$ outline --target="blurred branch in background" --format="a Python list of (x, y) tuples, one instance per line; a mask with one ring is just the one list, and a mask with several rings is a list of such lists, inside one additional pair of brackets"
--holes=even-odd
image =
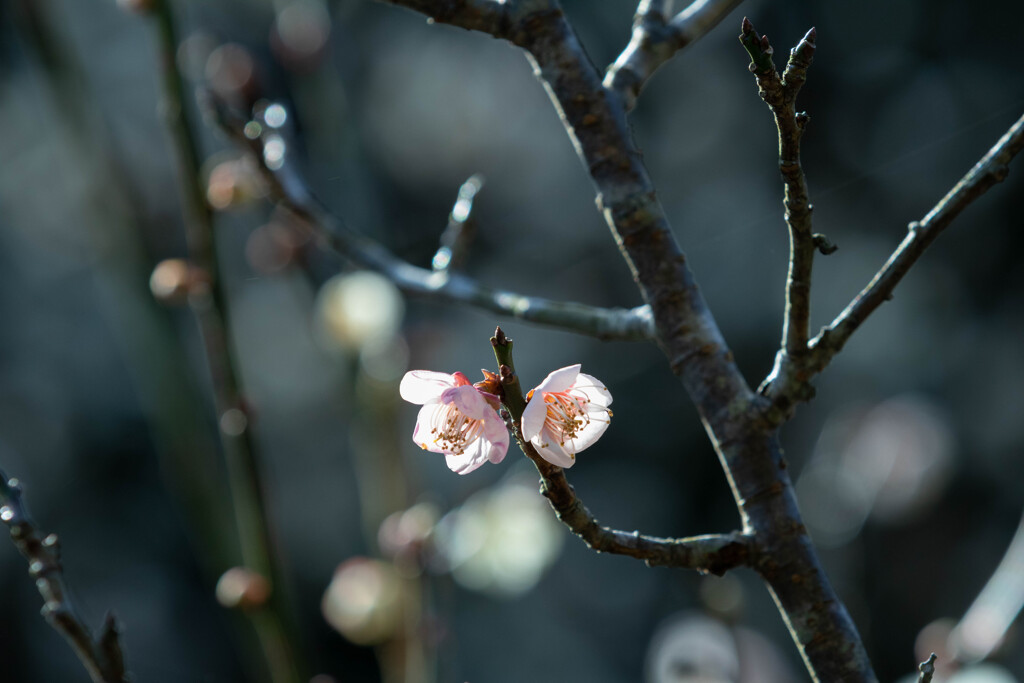
[(104, 318), (128, 362), (148, 420), (153, 424), (163, 473), (202, 551), (195, 554), (208, 570), (224, 563), (230, 551), (232, 533), (219, 488), (219, 471), (213, 466), (214, 444), (206, 435), (208, 425), (202, 414), (201, 399), (188, 374), (177, 371), (186, 365), (186, 355), (166, 316), (142, 287), (152, 268), (138, 227), (144, 218), (135, 190), (138, 182), (117, 161), (108, 127), (95, 105), (96, 97), (67, 38), (59, 34), (47, 0), (18, 0), (13, 13), (43, 69), (46, 84), (53, 99), (53, 109), (68, 130), (66, 153), (85, 170), (78, 175), (86, 184), (82, 224), (87, 226), (92, 260), (92, 271)]
[(207, 202), (201, 179), (198, 144), (186, 110), (186, 86), (177, 64), (178, 34), (171, 0), (157, 0), (152, 4), (159, 35), (159, 56), (163, 89), (162, 105), (179, 165), (179, 179), (190, 264), (203, 272), (188, 293), (188, 300), (201, 332), (214, 393), (217, 422), (226, 465), (243, 561), (246, 570), (269, 581), (269, 593), (263, 591), (264, 604), (238, 604), (251, 620), (260, 640), (269, 675), (273, 683), (295, 683), (302, 680), (298, 640), (289, 613), (285, 578), (276, 557), (265, 506), (261, 473), (251, 429), (251, 415), (242, 396), (229, 321), (229, 304), (224, 283), (220, 276), (212, 210)]
[(206, 90), (203, 99), (208, 118), (234, 142), (251, 151), (262, 174), (270, 185), (271, 194), (309, 226), (327, 246), (358, 265), (384, 274), (404, 291), (429, 297), (437, 301), (470, 305), (525, 321), (609, 340), (637, 341), (650, 339), (653, 333), (653, 322), (647, 305), (629, 309), (609, 309), (526, 296), (508, 291), (490, 289), (457, 272), (420, 268), (396, 257), (382, 245), (356, 232), (328, 211), (310, 191), (287, 149), (287, 144), (275, 129), (279, 126), (265, 120), (265, 111), (254, 111), (252, 119), (242, 117), (217, 95)]
[(478, 174), (474, 174), (460, 187), (455, 205), (449, 215), (448, 225), (440, 238), (440, 246), (432, 260), (432, 265), (435, 272), (447, 272), (459, 269), (466, 258), (469, 245), (473, 239), (476, 227), (472, 214), (474, 200), (484, 184), (484, 178)]
[(108, 613), (98, 640), (94, 639), (89, 629), (77, 614), (70, 600), (61, 567), (59, 542), (56, 534), (44, 535), (38, 531), (30, 519), (21, 497), (21, 484), (16, 478), (9, 479), (0, 469), (0, 521), (8, 527), (14, 544), (29, 563), (29, 570), (44, 601), (42, 615), (68, 642), (89, 674), (94, 683), (127, 683), (128, 679), (125, 669), (117, 622), (113, 615)]
[(1007, 633), (1024, 607), (1024, 519), (1022, 519), (1003, 558), (973, 603), (950, 634), (949, 643), (952, 655), (960, 662), (967, 664), (986, 659), (1003, 643)]

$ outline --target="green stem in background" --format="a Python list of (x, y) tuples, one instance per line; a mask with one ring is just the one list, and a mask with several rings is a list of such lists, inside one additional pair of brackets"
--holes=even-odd
[(242, 397), (229, 325), (228, 301), (223, 281), (219, 277), (212, 211), (207, 202), (202, 188), (198, 147), (185, 107), (185, 84), (176, 62), (179, 40), (170, 0), (157, 0), (153, 8), (159, 31), (164, 113), (178, 159), (188, 248), (192, 263), (206, 272), (208, 286), (190, 295), (190, 304), (200, 329), (213, 388), (220, 437), (225, 458), (243, 561), (247, 568), (271, 580), (272, 592), (268, 602), (247, 612), (257, 632), (271, 679), (274, 683), (298, 683), (302, 678), (296, 658), (299, 650), (288, 616), (283, 576), (273, 554), (259, 467), (251, 432), (250, 420)]
[(191, 530), (198, 560), (205, 568), (222, 567), (233, 550), (234, 535), (227, 505), (220, 493), (220, 471), (214, 459), (215, 445), (207, 432), (208, 420), (200, 405), (202, 398), (188, 374), (179, 372), (187, 356), (168, 319), (149, 292), (138, 286), (146, 281), (153, 267), (137, 228), (146, 219), (135, 180), (118, 162), (105, 120), (70, 44), (58, 28), (45, 0), (20, 0), (15, 4), (14, 21), (39, 61), (53, 100), (53, 110), (68, 131), (69, 143), (63, 148), (77, 166), (84, 168), (85, 198), (81, 208), (82, 224), (90, 227), (91, 267), (100, 311), (126, 361), (156, 443), (162, 474)]

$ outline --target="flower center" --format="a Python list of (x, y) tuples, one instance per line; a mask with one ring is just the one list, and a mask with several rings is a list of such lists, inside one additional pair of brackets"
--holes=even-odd
[(583, 406), (590, 401), (586, 398), (571, 396), (566, 392), (544, 393), (544, 401), (547, 406), (545, 426), (559, 437), (559, 442), (563, 447), (567, 440), (576, 438), (579, 432), (591, 422)]
[(462, 455), (471, 444), (483, 435), (483, 420), (469, 418), (458, 410), (454, 404), (447, 404), (443, 409), (435, 412), (431, 425), (431, 433), (434, 437), (434, 441), (442, 450), (457, 455)]

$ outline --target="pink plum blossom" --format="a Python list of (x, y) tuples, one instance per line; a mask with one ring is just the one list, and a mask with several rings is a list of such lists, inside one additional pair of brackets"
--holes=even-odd
[(580, 372), (581, 365), (577, 364), (551, 372), (543, 382), (528, 394), (529, 401), (522, 415), (521, 427), (523, 438), (529, 441), (543, 458), (552, 464), (565, 468), (571, 467), (575, 462), (575, 455), (595, 443), (608, 427), (612, 413), (607, 407), (612, 403), (611, 395), (603, 384), (594, 377)]
[(487, 462), (498, 463), (504, 459), (509, 445), (509, 434), (503, 421), (497, 413), (499, 398), (474, 386), (462, 372), (451, 374), (420, 370), (406, 372), (400, 384), (400, 394), (404, 400), (421, 405), (413, 435), (413, 441), (423, 449), (445, 455), (448, 468), (459, 474), (467, 474)]

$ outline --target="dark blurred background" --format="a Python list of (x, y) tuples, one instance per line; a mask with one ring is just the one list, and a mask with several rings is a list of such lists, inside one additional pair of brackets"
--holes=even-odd
[[(678, 536), (729, 530), (739, 524), (730, 493), (694, 410), (654, 345), (599, 341), (501, 319), (494, 314), (399, 297), (376, 279), (331, 278), (348, 267), (330, 255), (309, 255), (299, 268), (272, 238), (281, 216), (249, 190), (238, 152), (189, 112), (201, 131), (242, 374), (265, 470), (269, 509), (310, 670), (343, 681), (379, 681), (388, 628), (367, 626), (390, 608), (369, 601), (363, 618), (329, 626), (320, 603), (339, 564), (358, 557), (388, 558), (376, 528), (386, 514), (411, 505), (436, 547), (424, 573), (398, 577), (420, 589), (428, 668), (442, 681), (784, 681), (807, 679), (768, 593), (748, 571), (714, 579), (594, 554), (536, 507), (535, 476), (514, 447), (506, 461), (459, 478), (409, 440), (417, 409), (397, 401), (397, 381), (409, 367), (475, 373), (494, 364), (488, 339), (499, 322), (516, 343), (518, 369), (528, 387), (575, 361), (607, 384), (615, 398), (613, 426), (569, 473), (574, 486), (602, 522), (623, 529)], [(95, 627), (109, 608), (121, 618), (128, 663), (137, 681), (256, 681), (242, 620), (216, 604), (213, 585), (236, 557), (202, 347), (189, 309), (160, 306), (150, 294), (149, 276), (157, 262), (185, 254), (176, 168), (161, 116), (155, 25), (109, 0), (12, 0), (0, 4), (0, 459), (0, 468), (24, 481), (29, 506), (41, 528), (61, 534), (65, 569), (83, 614)], [(818, 51), (798, 105), (812, 116), (803, 147), (817, 229), (839, 245), (838, 253), (816, 259), (813, 329), (825, 324), (860, 290), (906, 233), (1024, 111), (1020, 55), (1021, 2), (874, 1), (853, 3), (745, 2), (709, 35), (656, 73), (632, 117), (635, 134), (682, 246), (747, 378), (755, 386), (770, 369), (780, 330), (787, 251), (774, 130), (735, 35), (745, 14), (783, 56), (810, 26), (818, 27)], [(592, 188), (549, 101), (520, 51), (501, 41), (428, 22), (421, 15), (376, 3), (339, 0), (188, 0), (174, 3), (186, 44), (178, 55), (186, 76), (283, 104), (289, 116), (290, 152), (331, 210), (413, 263), (428, 267), (460, 185), (474, 172), (487, 178), (473, 209), (476, 232), (464, 270), (486, 284), (524, 293), (606, 306), (638, 306), (638, 294), (595, 206)], [(1006, 551), (1024, 508), (1024, 358), (1023, 171), (1016, 161), (1008, 180), (963, 213), (817, 382), (818, 394), (782, 434), (809, 526), (885, 681), (910, 673), (942, 632), (962, 617)], [(0, 543), (0, 680), (19, 682), (85, 681), (85, 674), (59, 636), (39, 617), (40, 599), (13, 544)], [(563, 2), (592, 60), (607, 66), (628, 41), (635, 2)], [(1014, 632), (975, 674), (987, 681), (1024, 680), (1024, 656)], [(346, 613), (345, 595), (328, 594), (325, 611)], [(390, 576), (386, 561), (361, 565)]]

